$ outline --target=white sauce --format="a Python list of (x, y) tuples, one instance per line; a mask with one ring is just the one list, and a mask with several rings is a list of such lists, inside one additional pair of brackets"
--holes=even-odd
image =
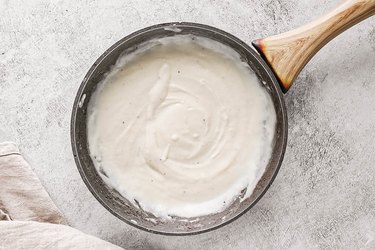
[(138, 224), (138, 222), (132, 219), (130, 221), (134, 224)]
[(176, 32), (174, 33), (178, 33), (182, 31), (180, 28), (176, 27), (173, 25), (172, 26), (168, 26), (164, 28), (164, 30)]
[(240, 60), (240, 56), (233, 49), (208, 39), (184, 35), (177, 36), (150, 41), (129, 55), (121, 57), (90, 100), (88, 111), (88, 138), (90, 153), (96, 167), (104, 180), (134, 204), (138, 202), (141, 207), (159, 217), (167, 218), (171, 215), (183, 217), (193, 217), (219, 212), (228, 207), (239, 195), (247, 187), (246, 197), (250, 196), (268, 163), (272, 149), (276, 118), (272, 100), (248, 65)]
[(81, 108), (82, 108), (83, 105), (86, 97), (86, 94), (83, 94), (80, 100), (78, 105), (80, 109)]

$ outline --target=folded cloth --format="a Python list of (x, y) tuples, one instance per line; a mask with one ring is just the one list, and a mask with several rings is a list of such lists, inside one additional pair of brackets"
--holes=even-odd
[(25, 161), (16, 145), (10, 142), (0, 143), (0, 249), (121, 249), (115, 245), (85, 234), (77, 230), (65, 225), (65, 220), (63, 216), (51, 199), (32, 170), (29, 164)]
[(115, 249), (121, 249), (121, 248), (97, 238), (83, 233), (71, 227), (64, 225), (59, 225), (48, 223), (43, 223), (30, 221), (26, 222), (20, 221), (0, 221), (0, 249), (79, 249), (106, 249), (110, 250)]
[(62, 224), (64, 224), (64, 219), (61, 213), (55, 205), (41, 184), (38, 178), (34, 173), (29, 165), (20, 154), (17, 146), (13, 143), (0, 143), (0, 214), (5, 214), (9, 220), (35, 221)]

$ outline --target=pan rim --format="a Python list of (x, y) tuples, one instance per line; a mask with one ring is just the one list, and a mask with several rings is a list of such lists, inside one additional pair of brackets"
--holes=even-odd
[[(162, 235), (177, 236), (186, 236), (199, 234), (215, 230), (229, 224), (237, 219), (254, 207), (269, 189), (276, 177), (282, 164), (286, 149), (288, 133), (287, 114), (283, 93), (277, 80), (273, 72), (264, 60), (254, 48), (231, 34), (222, 30), (208, 25), (191, 22), (167, 22), (149, 26), (134, 32), (124, 37), (115, 43), (109, 48), (105, 50), (89, 69), (79, 86), (74, 101), (71, 116), (70, 132), (71, 138), (71, 144), (75, 163), (82, 179), (89, 190), (99, 203), (104, 207), (112, 214), (121, 220), (130, 225), (144, 231)], [(129, 220), (115, 211), (111, 206), (107, 204), (97, 192), (87, 177), (83, 169), (79, 155), (76, 142), (76, 135), (77, 113), (83, 91), (92, 75), (103, 60), (113, 51), (121, 45), (134, 37), (153, 30), (171, 26), (176, 28), (181, 27), (190, 27), (213, 31), (232, 40), (241, 46), (246, 51), (252, 54), (253, 58), (262, 66), (261, 70), (265, 72), (270, 79), (276, 91), (277, 100), (281, 108), (277, 111), (281, 112), (282, 121), (282, 134), (280, 152), (277, 158), (277, 163), (274, 171), (271, 177), (262, 191), (254, 201), (242, 211), (237, 214), (230, 219), (219, 224), (200, 230), (185, 232), (173, 232), (150, 229), (133, 223)]]

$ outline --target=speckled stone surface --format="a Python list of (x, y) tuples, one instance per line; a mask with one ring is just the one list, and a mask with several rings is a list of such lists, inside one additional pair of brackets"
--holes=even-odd
[(317, 1), (299, 0), (232, 1), (196, 0), (184, 1), (166, 0), (156, 1), (146, 0), (78, 1), (0, 0), (0, 127), (6, 135), (16, 141), (51, 196), (73, 227), (129, 249), (371, 249), (375, 248), (375, 42), (375, 17), (371, 18), (349, 30), (323, 48), (301, 73), (291, 90), (286, 94), (289, 128), (289, 141), (283, 166), (273, 185), (260, 202), (240, 219), (218, 230), (200, 235), (184, 237), (167, 237), (144, 232), (127, 225), (110, 214), (91, 195), (78, 174), (70, 149), (70, 114), (75, 94), (84, 75), (91, 65), (101, 53), (115, 42), (131, 32), (152, 24), (171, 21), (193, 21), (215, 26), (229, 32), (250, 43), (253, 39), (278, 33), (299, 26), (335, 6), (341, 0), (321, 0)]

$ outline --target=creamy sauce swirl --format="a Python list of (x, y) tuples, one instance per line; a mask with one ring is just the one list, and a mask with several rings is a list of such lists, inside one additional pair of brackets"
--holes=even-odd
[(185, 35), (177, 35), (147, 42), (134, 52), (121, 57), (91, 98), (89, 104), (87, 129), (90, 154), (98, 171), (106, 182), (121, 193), (128, 200), (159, 217), (177, 216), (184, 217), (194, 217), (219, 212), (228, 207), (239, 195), (241, 191), (247, 188), (246, 197), (250, 195), (264, 171), (270, 157), (272, 149), (276, 118), (272, 100), (249, 67), (234, 50), (210, 39)]

